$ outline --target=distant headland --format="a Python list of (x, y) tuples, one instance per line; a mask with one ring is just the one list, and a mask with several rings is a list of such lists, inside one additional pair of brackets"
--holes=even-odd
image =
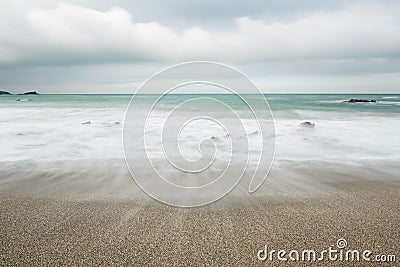
[(20, 93), (17, 95), (39, 95), (39, 93), (35, 91), (29, 91), (24, 93)]
[[(21, 93), (16, 94), (18, 95), (38, 95), (40, 94), (36, 91), (27, 91), (29, 92)], [(0, 95), (13, 95), (12, 93), (5, 91), (0, 91)]]

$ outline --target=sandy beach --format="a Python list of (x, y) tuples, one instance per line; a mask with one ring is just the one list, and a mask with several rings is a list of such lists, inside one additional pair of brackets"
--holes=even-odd
[[(267, 193), (275, 190), (270, 188), (247, 199), (232, 195), (214, 204), (199, 208), (184, 209), (167, 206), (146, 197), (136, 199), (99, 197), (89, 194), (34, 194), (11, 189), (3, 190), (0, 195), (0, 244), (1, 266), (8, 266), (104, 265), (161, 266), (247, 266), (251, 265), (268, 266), (294, 266), (298, 265), (337, 266), (396, 266), (396, 263), (322, 261), (318, 262), (300, 262), (261, 261), (257, 260), (257, 252), (267, 245), (275, 250), (308, 249), (321, 250), (336, 245), (336, 241), (341, 238), (347, 239), (348, 248), (361, 250), (368, 249), (376, 253), (398, 255), (400, 235), (400, 181), (366, 181), (330, 182), (317, 194), (307, 193), (288, 195)], [(273, 183), (267, 181), (266, 188)]]

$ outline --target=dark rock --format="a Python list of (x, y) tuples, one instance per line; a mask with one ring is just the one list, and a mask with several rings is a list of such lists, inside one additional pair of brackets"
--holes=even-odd
[(27, 92), (18, 94), (19, 95), (39, 95), (39, 93), (35, 91), (31, 91)]
[(0, 95), (10, 95), (12, 94), (6, 91), (0, 91)]
[(83, 125), (87, 125), (91, 124), (91, 121), (87, 121), (80, 123)]
[(348, 100), (344, 100), (341, 102), (354, 103), (360, 102), (365, 103), (371, 103), (369, 102), (375, 103), (376, 101), (376, 100), (360, 99), (356, 99), (352, 98)]
[(315, 127), (315, 123), (312, 123), (308, 121), (304, 122), (303, 122), (299, 124), (299, 126), (311, 128)]

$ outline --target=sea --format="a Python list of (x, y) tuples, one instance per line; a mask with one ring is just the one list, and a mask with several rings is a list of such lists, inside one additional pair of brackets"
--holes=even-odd
[[(12, 95), (0, 96), (0, 187), (9, 188), (29, 184), (37, 190), (45, 192), (103, 190), (115, 186), (128, 194), (130, 192), (125, 180), (130, 179), (124, 157), (123, 135), (127, 108), (133, 95), (115, 94), (94, 95), (90, 94), (44, 94), (42, 95)], [(399, 175), (400, 157), (400, 94), (268, 94), (251, 96), (247, 99), (254, 99), (254, 105), (250, 104), (254, 109), (266, 108), (257, 104), (261, 97), (268, 101), (273, 121), (274, 158), (272, 162), (258, 163), (271, 165), (272, 170), (280, 170), (284, 178), (275, 175), (275, 183), (279, 185), (279, 179), (296, 176), (296, 171), (301, 171), (301, 175), (321, 176), (320, 179), (332, 179), (334, 172), (339, 176), (354, 176), (358, 172), (368, 174), (368, 170), (373, 170), (376, 179), (380, 176), (395, 178)], [(160, 138), (164, 119), (182, 103), (194, 98), (210, 98), (217, 99), (238, 112), (245, 111), (250, 108), (234, 95), (204, 95), (177, 94), (165, 96), (155, 107), (153, 115), (149, 117), (149, 130), (142, 133), (146, 135), (147, 156), (156, 161), (161, 170), (171, 164), (162, 152), (165, 140)], [(198, 143), (208, 139), (217, 146), (215, 168), (221, 168), (228, 162), (232, 149), (230, 139), (234, 134), (230, 133), (222, 126), (206, 120), (183, 127), (179, 149), (186, 160), (195, 160), (202, 156)], [(260, 130), (257, 126), (260, 122), (250, 117), (240, 122), (245, 126), (244, 134), (234, 137), (249, 140), (249, 149), (239, 151), (244, 155), (243, 160), (248, 156), (251, 162), (256, 163), (257, 155), (260, 151)], [(214, 111), (201, 103), (194, 103), (184, 110), (186, 116), (192, 112), (207, 117), (212, 117)], [(146, 104), (154, 99), (152, 95), (135, 95), (135, 103), (140, 110), (140, 103)], [(342, 101), (351, 98), (377, 100), (372, 103), (347, 103)], [(322, 171), (330, 168), (330, 176)], [(160, 130), (152, 130), (152, 125)], [(285, 169), (292, 171), (285, 174)]]

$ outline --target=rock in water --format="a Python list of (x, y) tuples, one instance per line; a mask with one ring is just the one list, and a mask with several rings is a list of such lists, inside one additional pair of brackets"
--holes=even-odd
[(360, 102), (365, 103), (371, 103), (369, 102), (375, 103), (376, 101), (376, 100), (360, 99), (356, 99), (352, 98), (348, 100), (344, 100), (341, 102), (352, 103), (356, 103)]
[(87, 125), (91, 124), (91, 121), (87, 121), (80, 123), (83, 125)]
[(12, 94), (6, 91), (0, 91), (0, 95), (10, 95)]
[(303, 122), (299, 124), (299, 126), (304, 127), (312, 128), (315, 127), (315, 123), (314, 123), (307, 121), (305, 122)]

